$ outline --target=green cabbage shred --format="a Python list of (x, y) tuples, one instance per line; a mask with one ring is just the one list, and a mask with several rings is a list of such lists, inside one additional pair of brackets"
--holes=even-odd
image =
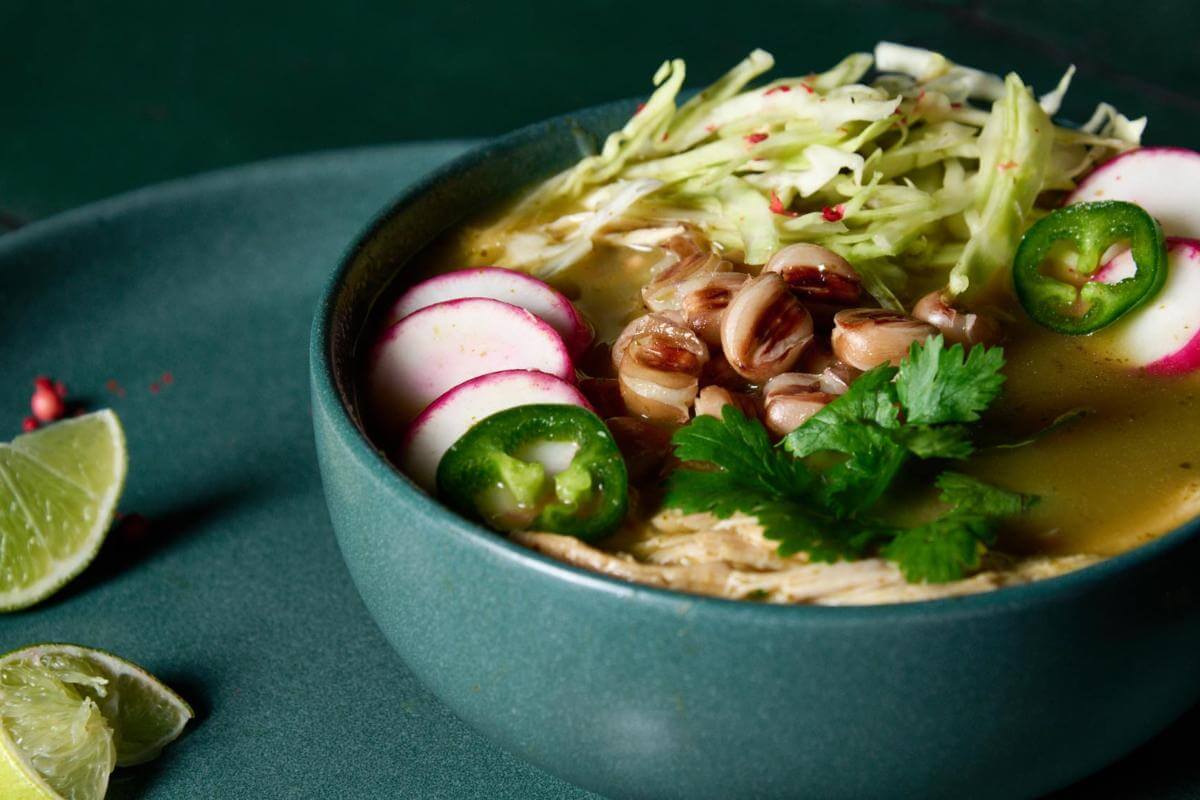
[[(654, 231), (688, 223), (733, 258), (758, 266), (782, 245), (808, 241), (833, 249), (860, 269), (868, 290), (885, 307), (900, 308), (919, 293), (946, 284), (955, 295), (981, 296), (1001, 282), (1023, 231), (1041, 214), (1035, 202), (1047, 191), (1070, 191), (1076, 179), (1098, 161), (1139, 144), (1146, 120), (1129, 120), (1106, 103), (1079, 129), (1052, 124), (1074, 70), (1040, 101), (1015, 73), (1003, 78), (956, 64), (936, 52), (882, 42), (873, 55), (855, 52), (824, 73), (753, 84), (775, 64), (771, 55), (758, 49), (711, 85), (679, 104), (686, 71), (683, 60), (666, 61), (655, 76), (655, 91), (621, 129), (609, 135), (600, 151), (542, 184), (490, 230), (503, 249), (499, 264), (547, 277), (581, 261), (605, 234), (645, 231), (629, 240), (654, 241)], [(874, 66), (877, 76), (862, 83)]]

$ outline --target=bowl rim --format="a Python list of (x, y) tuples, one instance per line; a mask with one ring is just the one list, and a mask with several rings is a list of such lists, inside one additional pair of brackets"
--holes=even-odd
[(355, 461), (399, 504), (418, 504), (439, 523), (439, 533), (449, 534), (511, 567), (528, 570), (570, 587), (669, 608), (676, 613), (708, 613), (760, 620), (844, 623), (851, 622), (975, 616), (1054, 602), (1095, 590), (1098, 585), (1164, 557), (1191, 541), (1200, 531), (1200, 514), (1146, 543), (1065, 574), (985, 591), (936, 599), (842, 606), (790, 603), (763, 603), (691, 593), (632, 582), (584, 569), (529, 549), (453, 512), (417, 486), (383, 455), (357, 424), (335, 378), (331, 337), (335, 325), (336, 301), (358, 255), (385, 226), (447, 180), (492, 158), (542, 137), (560, 126), (577, 127), (578, 116), (632, 111), (638, 99), (623, 99), (575, 110), (530, 124), (472, 147), (408, 185), (366, 225), (345, 250), (322, 289), (311, 328), (309, 347), (310, 382), (314, 400), (325, 413), (333, 434)]

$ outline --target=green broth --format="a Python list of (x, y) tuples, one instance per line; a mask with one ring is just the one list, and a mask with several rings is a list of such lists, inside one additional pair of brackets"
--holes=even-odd
[(1038, 494), (1042, 502), (1008, 527), (1005, 544), (1020, 551), (1048, 554), (1087, 553), (1110, 555), (1128, 550), (1180, 524), (1200, 510), (1200, 380), (1195, 376), (1172, 378), (1148, 375), (1121, 363), (1096, 357), (1092, 341), (1053, 334), (1029, 325), (1011, 326), (1005, 348), (1008, 361), (1006, 389), (989, 423), (1007, 430), (1033, 430), (1072, 408), (1089, 408), (1088, 415), (1024, 448), (989, 451), (970, 460), (968, 471), (1011, 488)]
[[(1058, 335), (1026, 322), (1008, 322), (1004, 344), (1007, 360), (1005, 393), (984, 422), (986, 439), (1016, 439), (1040, 430), (1067, 411), (1089, 409), (1085, 416), (1021, 448), (984, 450), (965, 463), (964, 470), (1007, 488), (1038, 495), (1041, 502), (1002, 531), (1002, 548), (1018, 553), (1056, 555), (1083, 553), (1113, 556), (1172, 529), (1200, 511), (1200, 376), (1168, 378), (1150, 375), (1096, 355), (1093, 339)], [(571, 298), (596, 329), (599, 342), (611, 342), (629, 320), (643, 313), (639, 292), (658, 256), (599, 244), (591, 254), (549, 281)], [(485, 219), (449, 233), (420, 256), (416, 265), (419, 276), (494, 263), (498, 252)], [(602, 349), (583, 362), (592, 374), (602, 376), (611, 370)], [(649, 515), (657, 511), (653, 506), (641, 509)]]

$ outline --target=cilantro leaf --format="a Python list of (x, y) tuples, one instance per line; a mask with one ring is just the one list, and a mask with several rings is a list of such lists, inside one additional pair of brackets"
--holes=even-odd
[(861, 556), (866, 542), (842, 536), (838, 527), (831, 524), (832, 520), (818, 516), (809, 504), (801, 503), (795, 498), (754, 486), (752, 482), (742, 482), (737, 474), (722, 470), (710, 471), (678, 469), (668, 477), (664, 505), (688, 513), (707, 512), (725, 520), (738, 512), (754, 516), (763, 528), (765, 538), (780, 542), (778, 552), (784, 557), (805, 551), (813, 561), (831, 561)]
[(908, 425), (896, 432), (896, 439), (904, 445), (908, 451), (922, 459), (939, 458), (964, 459), (973, 453), (975, 449), (967, 429), (964, 425), (943, 425), (939, 426), (917, 425)]
[(1007, 516), (1019, 514), (1037, 502), (1037, 498), (997, 487), (965, 474), (946, 470), (937, 477), (936, 484), (941, 491), (941, 500), (958, 511), (990, 516)]
[(895, 428), (899, 426), (899, 411), (894, 381), (898, 373), (896, 368), (886, 365), (882, 365), (865, 372), (852, 382), (848, 390), (835, 401), (837, 408), (835, 414), (844, 419), (852, 419), (872, 423), (884, 428)]
[(979, 567), (982, 555), (994, 541), (996, 529), (1002, 518), (1021, 513), (1037, 499), (991, 485), (967, 475), (950, 471), (940, 474), (935, 484), (941, 489), (941, 501), (951, 507), (949, 511), (927, 523), (896, 532), (893, 540), (882, 549), (883, 556), (897, 563), (908, 581), (937, 583), (957, 580)]
[(1005, 363), (1002, 348), (975, 346), (967, 352), (960, 343), (946, 349), (943, 337), (939, 335), (925, 341), (924, 346), (914, 343), (908, 355), (900, 365), (895, 388), (909, 424), (973, 423), (999, 394), (1004, 378), (1001, 371)]
[(822, 472), (826, 501), (839, 518), (850, 517), (873, 505), (890, 486), (908, 458), (908, 450), (881, 429), (864, 425), (848, 429), (846, 443), (854, 441), (854, 449), (842, 451), (852, 455)]
[(821, 473), (825, 503), (836, 517), (843, 518), (871, 505), (886, 491), (907, 456), (906, 448), (895, 441), (894, 432), (900, 429), (899, 413), (893, 380), (898, 370), (889, 366), (881, 366), (867, 372), (857, 378), (846, 393), (834, 400), (783, 440), (784, 449), (800, 458), (823, 452), (841, 453), (848, 457)]
[(971, 517), (962, 518), (949, 514), (919, 526), (900, 531), (891, 542), (883, 548), (882, 555), (897, 564), (908, 582), (944, 583), (957, 580), (980, 566), (982, 554), (987, 550), (982, 540), (988, 531), (988, 526), (978, 519)]
[(727, 518), (739, 512), (755, 516), (767, 537), (780, 542), (780, 553), (784, 555), (805, 551), (815, 560), (831, 560), (857, 554), (816, 511), (821, 505), (811, 500), (817, 480), (804, 463), (773, 446), (765, 429), (758, 421), (749, 419), (731, 404), (723, 407), (721, 420), (707, 416), (697, 417), (674, 434), (675, 455), (685, 462), (702, 462), (712, 466), (711, 470), (679, 469), (669, 475), (664, 505), (690, 513), (706, 511), (720, 518)]
[(731, 404), (723, 407), (721, 420), (708, 416), (698, 416), (672, 436), (676, 457), (683, 461), (707, 462), (727, 473), (731, 482), (753, 489), (781, 495), (807, 492), (815, 480), (804, 465), (774, 447), (764, 427), (756, 420), (750, 420)]
[(964, 459), (975, 450), (967, 427), (1000, 393), (1004, 358), (1001, 349), (975, 347), (967, 355), (959, 344), (947, 349), (940, 335), (912, 348), (898, 369), (884, 364), (859, 376), (844, 395), (837, 398), (774, 446), (764, 426), (728, 405), (719, 419), (701, 415), (676, 432), (672, 440), (682, 465), (668, 479), (664, 505), (691, 513), (704, 511), (724, 519), (740, 512), (757, 518), (767, 537), (778, 542), (781, 556), (804, 551), (814, 561), (859, 557), (873, 551), (896, 562), (908, 580), (938, 582), (958, 579), (979, 566), (1002, 518), (1025, 510), (1029, 499), (956, 472), (943, 472), (936, 480), (946, 512), (923, 524), (904, 529), (873, 517), (871, 512), (911, 457)]
[(811, 561), (826, 562), (862, 557), (871, 538), (858, 533), (847, 535), (851, 531), (840, 526), (832, 520), (815, 517), (803, 507), (792, 501), (776, 499), (759, 505), (754, 513), (764, 530), (764, 536), (769, 539), (779, 541), (778, 554), (785, 557), (802, 552), (806, 553)]
[(824, 451), (851, 453), (860, 443), (857, 439), (861, 427), (866, 423), (872, 423), (881, 427), (892, 428), (898, 426), (898, 412), (892, 381), (897, 371), (890, 367), (880, 367), (869, 371), (858, 377), (850, 386), (848, 391), (837, 398), (784, 438), (783, 447), (795, 456), (802, 457)]
[(740, 512), (750, 514), (749, 508), (772, 496), (769, 492), (761, 492), (731, 479), (728, 473), (719, 470), (707, 471), (688, 469), (677, 469), (668, 476), (664, 505), (688, 513), (709, 512), (722, 519), (729, 518)]

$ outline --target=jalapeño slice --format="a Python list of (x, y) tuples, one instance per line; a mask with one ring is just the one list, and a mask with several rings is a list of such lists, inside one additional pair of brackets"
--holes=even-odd
[(589, 410), (571, 405), (542, 404), (513, 407), (485, 418), (463, 435), (443, 456), (437, 472), (438, 495), (449, 505), (502, 531), (530, 529), (571, 535), (587, 541), (601, 538), (615, 530), (626, 514), (628, 492), (626, 467), (619, 450), (602, 420)]
[[(1057, 210), (1037, 222), (1025, 233), (1016, 252), (1013, 268), (1014, 287), (1019, 302), (1032, 319), (1051, 330), (1068, 335), (1088, 334), (1106, 327), (1153, 296), (1165, 282), (1167, 260), (1164, 236), (1157, 222), (1140, 206), (1122, 201), (1103, 201), (1071, 205)], [(1110, 246), (1128, 240), (1136, 270), (1135, 274), (1115, 283), (1090, 280)], [(1043, 268), (1053, 246), (1060, 241), (1072, 243), (1078, 252), (1078, 262), (1073, 270), (1083, 282), (1079, 285), (1061, 280), (1045, 272)]]

